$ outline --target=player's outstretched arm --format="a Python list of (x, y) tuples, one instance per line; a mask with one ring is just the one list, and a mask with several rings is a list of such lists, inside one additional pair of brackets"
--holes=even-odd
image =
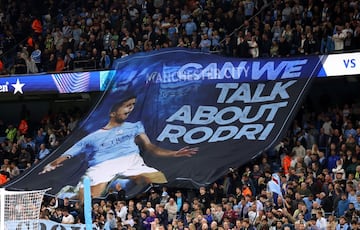
[(147, 135), (143, 133), (136, 137), (136, 143), (142, 148), (146, 151), (148, 151), (155, 155), (159, 156), (168, 157), (190, 157), (194, 155), (198, 152), (198, 148), (191, 148), (187, 146), (175, 151), (173, 150), (164, 149), (157, 146), (152, 143), (151, 142)]
[(191, 148), (188, 146), (182, 148), (177, 151), (175, 151), (175, 153), (174, 157), (190, 157), (196, 154), (197, 153), (199, 148), (195, 147), (196, 148)]
[(60, 157), (51, 162), (45, 166), (41, 172), (38, 174), (43, 174), (54, 170), (55, 169), (61, 166), (62, 166), (62, 162), (63, 162), (71, 157), (69, 156), (60, 156)]

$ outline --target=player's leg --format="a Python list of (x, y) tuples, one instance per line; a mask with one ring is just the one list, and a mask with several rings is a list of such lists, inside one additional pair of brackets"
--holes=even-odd
[(104, 183), (100, 183), (96, 185), (93, 185), (90, 187), (92, 196), (95, 197), (101, 197), (101, 196), (103, 192), (106, 188), (108, 183), (106, 182), (102, 182)]
[(78, 199), (81, 205), (85, 204), (84, 203), (84, 190), (82, 186), (79, 190), (78, 195)]
[(134, 180), (138, 184), (144, 183), (145, 184), (153, 184), (151, 183), (159, 184), (163, 184), (168, 182), (163, 172), (159, 171), (158, 169), (151, 167), (145, 164), (142, 157), (138, 154), (134, 154), (130, 156), (129, 157), (128, 161), (125, 161), (128, 163), (127, 168), (128, 169), (124, 170), (123, 175), (128, 176)]
[(91, 167), (86, 171), (86, 175), (90, 178), (90, 186), (91, 196), (94, 198), (98, 198), (102, 197), (106, 194), (106, 190), (107, 186), (112, 179), (116, 176), (117, 170), (118, 172), (117, 167), (114, 167), (119, 159), (111, 159), (113, 160), (108, 160), (101, 163), (97, 165)]
[[(105, 181), (104, 183), (100, 183), (96, 185), (92, 185), (90, 188), (92, 198), (96, 198), (101, 197), (101, 196), (103, 192), (106, 188), (107, 187), (107, 183)], [(83, 202), (84, 198), (84, 190), (82, 186), (79, 190), (78, 197), (79, 201)]]
[(168, 182), (165, 176), (162, 172), (158, 171), (155, 172), (143, 173), (142, 173), (137, 176), (137, 177), (142, 178), (145, 182), (151, 184), (149, 183), (163, 184)]

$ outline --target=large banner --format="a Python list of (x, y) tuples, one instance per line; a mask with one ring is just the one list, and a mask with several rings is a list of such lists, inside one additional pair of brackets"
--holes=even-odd
[(107, 84), (108, 87), (95, 107), (72, 136), (49, 156), (21, 177), (7, 185), (8, 189), (26, 189), (53, 188), (49, 193), (67, 196), (81, 191), (81, 179), (84, 174), (90, 177), (93, 196), (102, 196), (117, 183), (122, 184), (130, 198), (151, 185), (165, 183), (169, 186), (194, 187), (205, 186), (213, 182), (226, 173), (230, 167), (239, 167), (276, 144), (288, 127), (314, 77), (321, 71), (322, 57), (315, 56), (280, 59), (232, 59), (190, 50), (172, 49), (148, 53), (137, 54), (115, 61), (116, 73)]

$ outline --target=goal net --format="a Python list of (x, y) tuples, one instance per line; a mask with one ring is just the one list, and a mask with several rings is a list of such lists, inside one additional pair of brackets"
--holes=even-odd
[(33, 191), (8, 191), (3, 188), (0, 188), (0, 230), (20, 230), (24, 229), (31, 230), (39, 230), (39, 217), (41, 206), (45, 192), (50, 189), (39, 190)]

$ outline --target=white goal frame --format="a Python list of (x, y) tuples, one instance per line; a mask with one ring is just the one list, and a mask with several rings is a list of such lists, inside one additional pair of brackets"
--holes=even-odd
[[(9, 230), (13, 229), (10, 226), (15, 226), (25, 224), (28, 226), (27, 229), (34, 230), (39, 228), (39, 219), (41, 206), (45, 193), (51, 188), (42, 190), (24, 191), (8, 191), (4, 188), (0, 188), (0, 230)], [(17, 211), (19, 215), (15, 215)]]

